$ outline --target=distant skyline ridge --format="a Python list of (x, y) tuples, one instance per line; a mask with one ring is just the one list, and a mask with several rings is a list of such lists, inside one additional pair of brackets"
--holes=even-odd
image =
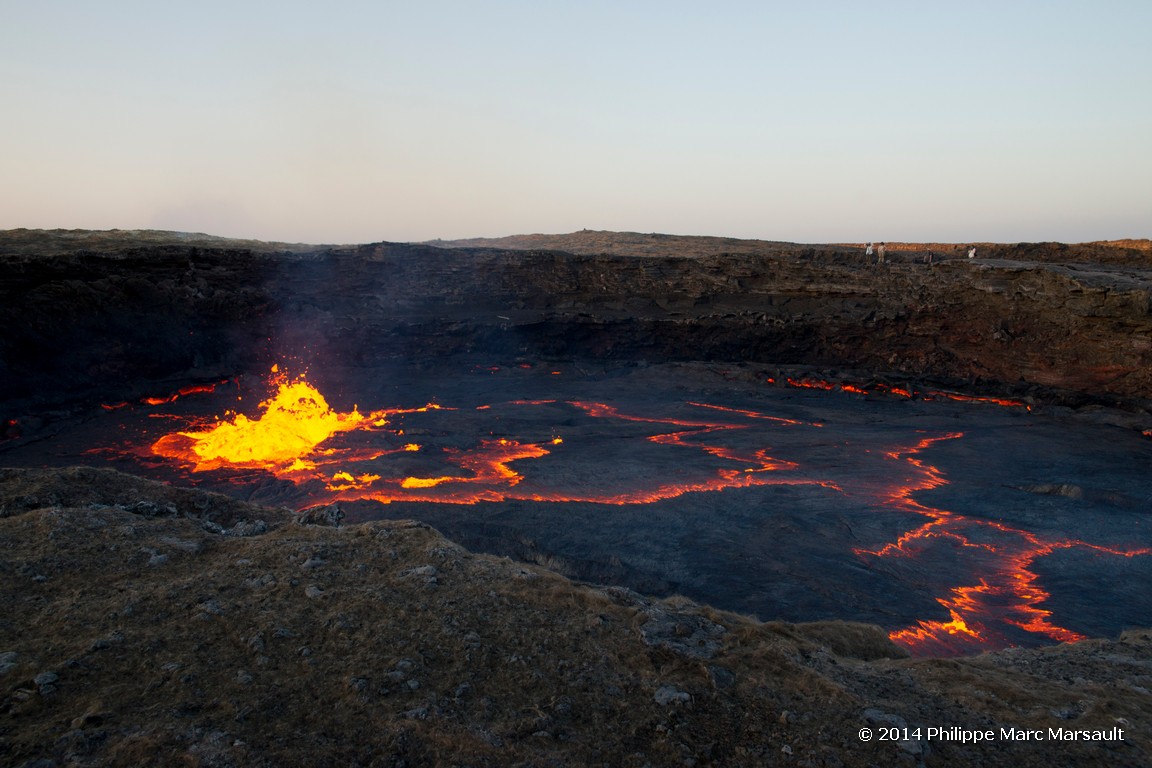
[[(809, 243), (663, 233), (620, 232), (585, 229), (567, 233), (528, 233), (502, 236), (449, 239), (437, 238), (408, 244), (447, 248), (485, 248), (519, 250), (560, 250), (578, 254), (615, 253), (621, 255), (683, 256), (719, 256), (730, 253), (782, 253), (815, 249), (849, 252), (865, 248), (868, 242)], [(41, 254), (73, 250), (114, 251), (128, 246), (171, 245), (247, 249), (264, 252), (303, 252), (355, 248), (378, 243), (398, 242), (379, 239), (358, 243), (311, 243), (227, 237), (208, 233), (164, 230), (137, 230), (113, 228), (104, 230), (15, 228), (0, 231), (0, 254), (25, 252)], [(1152, 239), (1124, 239), (1069, 244), (1051, 240), (1011, 242), (913, 242), (885, 241), (890, 254), (924, 254), (932, 251), (945, 258), (976, 245), (981, 256), (1027, 260), (1057, 261), (1062, 259), (1144, 262), (1147, 254), (1152, 257)]]
[[(550, 241), (577, 242), (584, 240), (592, 242), (607, 237), (616, 241), (653, 242), (668, 238), (686, 240), (709, 241), (718, 245), (745, 242), (777, 246), (821, 246), (864, 247), (868, 244), (882, 242), (876, 239), (847, 242), (797, 242), (759, 238), (736, 238), (717, 235), (686, 235), (670, 233), (597, 230), (584, 229), (568, 233), (522, 233), (492, 237), (479, 237), (448, 239), (438, 238), (422, 242), (426, 244), (447, 244), (456, 247), (484, 246), (505, 247), (536, 247)], [(1008, 242), (988, 241), (904, 241), (890, 240), (884, 241), (891, 250), (925, 247), (958, 247), (972, 245), (1014, 245), (1018, 243), (1060, 243), (1070, 245), (1096, 245), (1143, 250), (1152, 250), (1152, 238), (1121, 238), (1112, 240), (1102, 240), (1066, 243), (1052, 239)]]

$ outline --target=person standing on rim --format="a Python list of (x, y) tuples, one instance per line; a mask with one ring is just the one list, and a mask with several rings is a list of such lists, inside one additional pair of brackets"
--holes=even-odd
[(865, 255), (870, 259), (873, 254), (873, 246), (872, 242), (868, 242), (866, 246), (866, 250)]
[(885, 263), (885, 257), (886, 247), (884, 242), (880, 242), (877, 247), (877, 255), (878, 259), (877, 263), (881, 264)]

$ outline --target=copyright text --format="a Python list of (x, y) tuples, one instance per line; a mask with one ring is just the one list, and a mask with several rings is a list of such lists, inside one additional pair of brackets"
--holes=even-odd
[(893, 727), (861, 728), (858, 737), (863, 741), (890, 741), (899, 742), (916, 741), (970, 743), (1001, 741), (1069, 741), (1092, 742), (1123, 741), (1125, 731), (1117, 726), (1107, 730), (1091, 730), (1060, 728), (1036, 729), (1005, 728), (993, 729), (969, 729), (956, 726), (946, 727)]

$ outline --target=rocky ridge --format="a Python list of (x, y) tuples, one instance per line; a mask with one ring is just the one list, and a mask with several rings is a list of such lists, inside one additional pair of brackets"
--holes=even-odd
[(292, 246), (125, 234), (32, 233), (18, 229), (0, 234), (0, 394), (5, 420), (138, 397), (185, 384), (259, 370), (290, 357), (304, 364), (356, 366), (389, 358), (484, 354), (494, 359), (702, 360), (846, 370), (1071, 405), (1120, 407), (1142, 415), (1152, 412), (1152, 261), (1147, 249), (1107, 245), (1024, 244), (988, 247), (986, 256), (972, 261), (919, 251), (894, 251), (887, 266), (867, 265), (859, 248), (606, 233), (549, 236), (545, 243), (570, 250), (454, 248), (386, 243), (351, 247)]
[[(545, 569), (467, 552), (420, 523), (390, 520), (341, 528), (334, 508), (306, 517), (99, 470), (0, 470), (0, 598), (8, 608), (0, 620), (0, 756), (13, 766), (182, 764), (195, 766), (646, 765), (970, 766), (1146, 765), (1152, 752), (1152, 634), (1131, 630), (1118, 639), (944, 661), (904, 659), (876, 627), (833, 622), (805, 625), (758, 622), (677, 599), (654, 601), (625, 590), (576, 584)], [(994, 731), (995, 739), (973, 744), (926, 735), (928, 727)], [(1049, 739), (1049, 732), (1104, 732), (1116, 738), (1096, 741)], [(1012, 741), (1001, 729), (1042, 732), (1042, 740)]]

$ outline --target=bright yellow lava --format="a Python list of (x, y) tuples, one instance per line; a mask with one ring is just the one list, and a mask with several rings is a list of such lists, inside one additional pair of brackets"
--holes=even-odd
[[(157, 453), (168, 455), (178, 451), (197, 463), (197, 470), (214, 468), (226, 464), (283, 468), (286, 464), (292, 469), (304, 469), (310, 465), (301, 459), (312, 453), (316, 447), (336, 433), (357, 429), (369, 418), (380, 419), (379, 415), (362, 416), (355, 408), (349, 413), (334, 412), (319, 391), (301, 378), (295, 381), (280, 381), (277, 394), (261, 404), (262, 413), (253, 420), (239, 413), (230, 421), (221, 421), (208, 430), (182, 432), (162, 438), (154, 447)], [(179, 443), (169, 446), (163, 444), (170, 438)]]
[(447, 476), (445, 477), (427, 478), (407, 477), (401, 482), (401, 486), (406, 489), (417, 488), (427, 488), (436, 486), (446, 482), (457, 481), (461, 479), (456, 477)]

